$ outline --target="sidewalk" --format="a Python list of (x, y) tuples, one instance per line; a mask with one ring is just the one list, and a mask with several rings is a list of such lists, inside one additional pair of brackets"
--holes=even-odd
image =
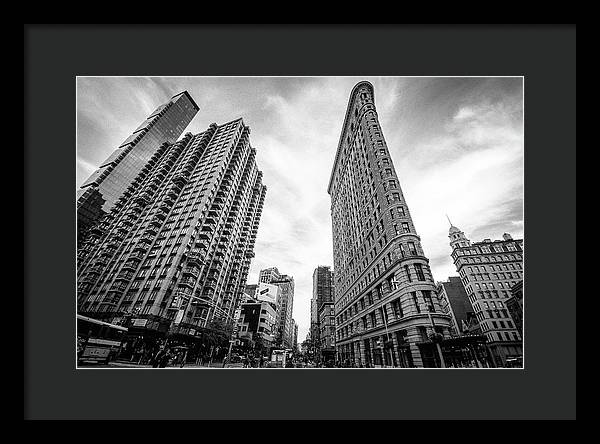
[[(112, 361), (107, 365), (111, 367), (122, 368), (153, 368), (152, 365), (146, 364), (138, 364), (134, 362), (126, 361)], [(209, 365), (205, 364), (201, 365), (197, 364), (185, 364), (184, 368), (222, 368), (222, 362), (214, 362)], [(179, 365), (171, 365), (164, 368), (180, 368)]]

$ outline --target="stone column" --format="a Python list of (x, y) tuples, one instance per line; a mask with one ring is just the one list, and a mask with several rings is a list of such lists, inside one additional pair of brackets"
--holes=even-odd
[(394, 334), (390, 333), (390, 336), (393, 343), (393, 353), (395, 361), (397, 366), (400, 366), (401, 360), (398, 349), (399, 347), (399, 342), (398, 342), (396, 334)]
[(360, 339), (356, 342), (357, 354), (358, 359), (359, 357), (359, 362), (364, 368), (366, 361), (364, 350), (364, 346), (362, 342), (362, 339)]
[(407, 340), (409, 344), (414, 366), (421, 368), (423, 367), (423, 362), (420, 350), (416, 343), (421, 341), (422, 339), (417, 327), (407, 329)]

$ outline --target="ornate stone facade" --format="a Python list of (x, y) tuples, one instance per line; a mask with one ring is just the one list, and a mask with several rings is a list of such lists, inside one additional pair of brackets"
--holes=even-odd
[(360, 82), (352, 89), (328, 189), (331, 199), (335, 281), (336, 350), (338, 359), (353, 366), (440, 367), (440, 358), (431, 336), (434, 331), (445, 337), (449, 336), (450, 318), (443, 313), (436, 294), (436, 286), (391, 159), (374, 104), (374, 88), (369, 82)]

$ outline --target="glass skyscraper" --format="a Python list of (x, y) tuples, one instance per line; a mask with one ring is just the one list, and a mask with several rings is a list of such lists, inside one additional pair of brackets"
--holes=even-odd
[(110, 210), (163, 143), (174, 143), (180, 136), (199, 110), (198, 106), (186, 90), (174, 96), (167, 102), (161, 105), (144, 120), (118, 147), (80, 187), (77, 194), (77, 208), (79, 241), (81, 241), (86, 231), (96, 222), (99, 215)]

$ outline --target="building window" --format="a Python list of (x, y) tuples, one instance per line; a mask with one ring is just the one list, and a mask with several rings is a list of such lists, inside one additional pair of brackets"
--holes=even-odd
[(411, 255), (417, 255), (417, 253), (415, 245), (413, 242), (408, 242), (408, 247)]
[(429, 312), (435, 313), (436, 312), (434, 303), (432, 298), (431, 291), (427, 290), (423, 290), (425, 291), (422, 291), (425, 302), (428, 308)]
[(411, 292), (412, 297), (417, 311), (417, 313), (421, 313), (421, 310), (418, 302), (417, 293), (415, 292)]

